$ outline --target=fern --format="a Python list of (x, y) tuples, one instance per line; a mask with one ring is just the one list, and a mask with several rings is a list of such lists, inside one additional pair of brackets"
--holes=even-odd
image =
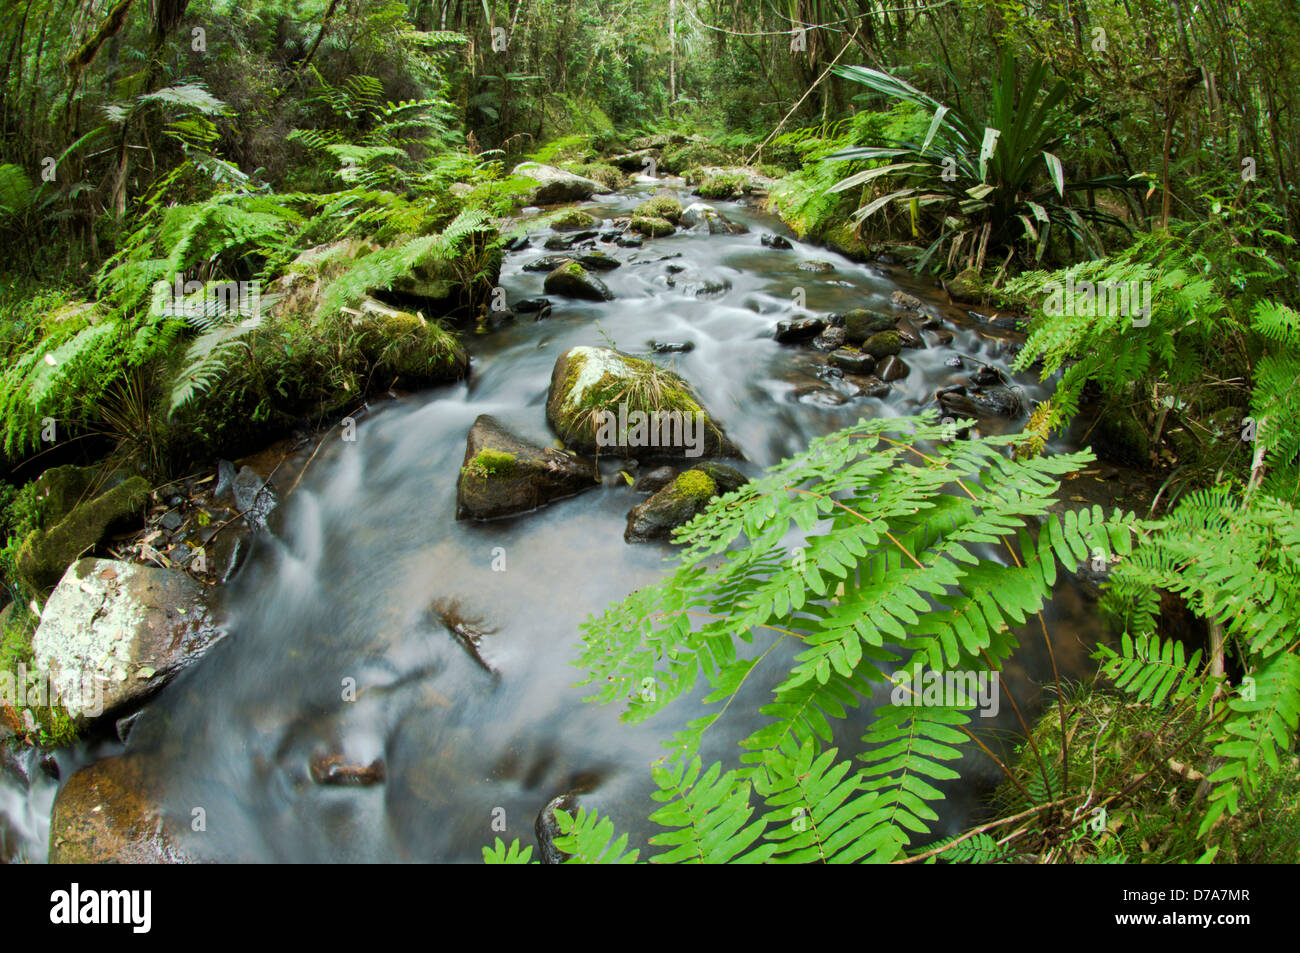
[[(950, 781), (968, 731), (969, 706), (881, 706), (862, 741), (861, 764), (837, 758), (831, 727), (896, 672), (996, 669), (1016, 647), (1012, 629), (1039, 611), (1056, 578), (1058, 561), (1071, 570), (1093, 553), (1127, 555), (1137, 520), (1117, 512), (1107, 518), (1099, 509), (1048, 515), (1058, 479), (1092, 459), (1088, 452), (1015, 461), (1008, 454), (1018, 435), (944, 443), (945, 429), (932, 413), (915, 419), (866, 421), (823, 439), (740, 489), (712, 501), (707, 511), (678, 532), (680, 568), (663, 584), (638, 591), (584, 624), (581, 664), (599, 702), (631, 698), (623, 720), (642, 721), (707, 681), (704, 703), (721, 708), (692, 722), (669, 741), (670, 755), (653, 770), (662, 807), (651, 817), (672, 830), (651, 837), (652, 846), (669, 848), (652, 862), (827, 862), (896, 860), (936, 818), (937, 782)], [(789, 671), (762, 712), (770, 721), (741, 742), (740, 764), (725, 771), (720, 761), (703, 770), (698, 752), (702, 738), (758, 666), (773, 657), (788, 659)], [(793, 551), (786, 547), (792, 531), (805, 538)], [(756, 818), (753, 796), (761, 797), (766, 810)]]

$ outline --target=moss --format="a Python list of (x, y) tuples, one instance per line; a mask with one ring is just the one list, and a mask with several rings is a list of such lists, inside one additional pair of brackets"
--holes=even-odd
[(519, 468), (519, 462), (515, 455), (508, 452), (483, 448), (463, 469), (464, 473), (482, 478), (499, 477), (508, 477), (516, 474)]
[(17, 570), (23, 582), (38, 592), (50, 589), (57, 584), (65, 569), (82, 554), (91, 549), (109, 532), (123, 525), (142, 512), (147, 504), (151, 490), (147, 481), (138, 476), (131, 478), (88, 501), (78, 504), (62, 520), (48, 528), (34, 531), (23, 541), (16, 558)]
[(730, 199), (743, 194), (746, 179), (744, 175), (739, 173), (727, 173), (715, 172), (707, 175), (700, 184), (697, 190), (700, 196), (707, 199)]
[(1121, 409), (1107, 409), (1100, 413), (1090, 441), (1095, 452), (1102, 458), (1112, 463), (1141, 468), (1150, 466), (1150, 442), (1145, 429), (1129, 411)]
[(659, 163), (660, 168), (671, 174), (679, 174), (692, 167), (721, 166), (728, 164), (732, 157), (722, 148), (706, 142), (688, 142), (681, 145), (667, 147), (663, 150)]
[(576, 208), (569, 208), (552, 218), (550, 224), (554, 230), (575, 230), (592, 227), (596, 224), (596, 220), (591, 214)]
[(885, 330), (873, 334), (863, 342), (861, 350), (877, 359), (900, 353), (902, 346), (902, 339), (896, 330)]
[(642, 203), (633, 212), (633, 217), (656, 218), (662, 219), (672, 224), (676, 224), (679, 220), (682, 213), (682, 207), (679, 201), (671, 195), (659, 194)]
[(867, 261), (872, 257), (870, 247), (856, 233), (854, 226), (849, 223), (842, 223), (827, 229), (823, 239), (827, 248), (837, 252), (855, 261), (863, 262)]
[(706, 473), (699, 470), (689, 470), (679, 475), (674, 481), (673, 488), (676, 493), (698, 500), (708, 500), (717, 494), (717, 487), (713, 479)]
[(631, 220), (630, 226), (632, 230), (649, 237), (662, 237), (673, 233), (675, 229), (673, 225), (665, 219), (654, 217), (634, 216)]
[(568, 170), (597, 182), (611, 189), (622, 189), (627, 183), (627, 176), (615, 166), (604, 163), (591, 162), (565, 166)]
[[(0, 612), (0, 672), (8, 676), (14, 686), (24, 684), (24, 695), (29, 689), (26, 679), (34, 670), (32, 642), (38, 619), (24, 606), (13, 603)], [(62, 747), (75, 741), (79, 733), (77, 726), (64, 707), (56, 703), (14, 706), (10, 711), (3, 711), (6, 701), (0, 698), (0, 722), (10, 721), (27, 742), (48, 747)], [(23, 712), (30, 712), (30, 723), (36, 727), (33, 732), (24, 728), (28, 721)]]
[(567, 399), (574, 392), (586, 361), (579, 355), (572, 355), (563, 384), (565, 400), (555, 424), (561, 438), (570, 443), (576, 439), (584, 445), (594, 443), (599, 413), (604, 410), (614, 410), (622, 402), (630, 412), (679, 411), (684, 414), (702, 414), (705, 427), (717, 438), (721, 438), (721, 433), (691, 394), (688, 384), (676, 374), (657, 366), (651, 361), (619, 354), (619, 364), (627, 373), (605, 373), (595, 382), (585, 387), (575, 404)]

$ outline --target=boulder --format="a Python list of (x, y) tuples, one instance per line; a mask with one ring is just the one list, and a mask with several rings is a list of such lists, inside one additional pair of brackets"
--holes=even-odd
[(991, 387), (976, 393), (965, 393), (960, 389), (946, 391), (939, 394), (938, 399), (942, 410), (947, 414), (961, 418), (977, 418), (1000, 417), (1011, 419), (1021, 416), (1022, 411), (1021, 402), (1013, 392), (1004, 387)]
[(801, 343), (815, 338), (827, 328), (824, 319), (800, 315), (791, 319), (778, 322), (774, 335), (775, 340), (779, 343)]
[(524, 265), (522, 270), (530, 272), (550, 272), (568, 262), (573, 260), (572, 256), (564, 255), (547, 255), (539, 258), (531, 262)]
[(822, 351), (832, 351), (844, 347), (847, 341), (847, 336), (845, 330), (839, 327), (828, 327), (811, 342), (813, 347)]
[(177, 837), (178, 819), (168, 818), (151, 794), (138, 761), (126, 755), (101, 760), (76, 772), (59, 792), (54, 804), (50, 827), (49, 862), (53, 864), (99, 864), (108, 863), (153, 864), (195, 863), (200, 859), (181, 846)]
[(710, 413), (699, 403), (688, 383), (674, 372), (657, 367), (653, 362), (604, 347), (578, 346), (563, 352), (556, 361), (547, 395), (547, 420), (566, 445), (584, 453), (616, 450), (632, 458), (707, 456), (740, 456)]
[(720, 212), (711, 205), (701, 202), (695, 202), (682, 211), (678, 223), (681, 227), (694, 229), (702, 226), (706, 228), (710, 234), (717, 234), (730, 233), (739, 227), (731, 222)]
[(895, 328), (900, 338), (903, 348), (922, 349), (927, 347), (919, 329), (909, 318), (902, 318), (897, 321)]
[(629, 227), (633, 231), (650, 238), (662, 237), (672, 234), (675, 230), (675, 226), (666, 219), (655, 216), (638, 216), (632, 218)]
[(589, 213), (580, 209), (570, 208), (560, 213), (551, 220), (551, 228), (558, 232), (577, 232), (591, 228), (597, 224), (597, 219)]
[(878, 359), (898, 354), (902, 347), (902, 338), (896, 330), (891, 329), (873, 334), (862, 343), (861, 350)]
[(833, 273), (835, 270), (834, 265), (829, 262), (822, 260), (808, 260), (800, 262), (797, 266), (798, 270), (815, 273), (824, 274)]
[(882, 381), (889, 382), (903, 378), (910, 374), (910, 366), (894, 354), (881, 359), (876, 368), (876, 374)]
[(562, 810), (572, 818), (577, 816), (579, 806), (576, 795), (571, 793), (554, 798), (543, 807), (535, 821), (535, 832), (539, 848), (539, 861), (543, 864), (562, 864), (572, 856), (558, 849), (555, 843), (556, 838), (561, 835), (555, 813), (557, 809)]
[[(148, 502), (151, 488), (142, 477), (134, 476), (88, 500), (72, 505), (57, 522), (32, 532), (22, 543), (16, 556), (16, 568), (23, 581), (36, 591), (46, 591), (59, 582), (68, 566), (81, 555), (94, 548), (106, 535), (129, 526), (141, 517)], [(59, 496), (58, 503), (61, 507), (73, 498), (62, 496), (68, 488), (63, 486), (52, 492)]]
[(717, 487), (719, 494), (725, 494), (740, 488), (749, 482), (749, 478), (736, 468), (724, 464), (713, 462), (702, 462), (690, 468), (705, 473), (713, 480)]
[(515, 167), (513, 174), (534, 180), (538, 184), (523, 197), (524, 205), (550, 205), (587, 200), (594, 194), (608, 194), (613, 190), (598, 182), (555, 167), (533, 162), (525, 162)]
[(468, 435), (466, 453), (457, 483), (457, 519), (488, 519), (528, 511), (555, 500), (578, 494), (599, 484), (599, 477), (593, 462), (552, 448), (541, 447), (515, 436), (489, 414), (477, 417)]
[(768, 247), (777, 250), (790, 250), (792, 246), (789, 240), (782, 236), (772, 233), (764, 233), (760, 238), (760, 242), (764, 247)]
[(618, 268), (622, 265), (619, 260), (604, 252), (598, 251), (594, 251), (575, 255), (574, 259), (585, 269), (596, 271), (610, 271)]
[(843, 325), (849, 340), (856, 343), (861, 343), (874, 334), (895, 328), (895, 318), (881, 312), (865, 309), (854, 309), (845, 313), (843, 317)]
[(607, 286), (598, 278), (588, 273), (584, 267), (576, 261), (568, 260), (549, 273), (544, 281), (543, 288), (546, 293), (588, 300), (601, 301), (612, 300), (614, 296)]
[(669, 484), (678, 476), (679, 472), (676, 468), (669, 466), (662, 466), (649, 471), (638, 478), (633, 487), (633, 491), (652, 493), (662, 489)]
[(850, 373), (866, 375), (872, 373), (876, 366), (876, 361), (872, 356), (856, 349), (846, 347), (830, 352), (828, 359), (832, 365)]
[(358, 333), (357, 347), (373, 367), (377, 377), (394, 378), (404, 386), (413, 389), (460, 380), (468, 375), (470, 366), (469, 356), (455, 335), (418, 314), (392, 307), (372, 297), (366, 297), (361, 301), (351, 319)]
[(900, 290), (895, 290), (891, 296), (891, 301), (893, 305), (901, 310), (910, 311), (921, 312), (924, 306), (922, 301), (915, 296)]
[(709, 501), (720, 492), (717, 485), (709, 475), (701, 470), (691, 469), (679, 475), (669, 484), (629, 511), (624, 536), (626, 542), (633, 543), (670, 538), (674, 528), (684, 525), (705, 509)]
[(974, 267), (965, 269), (947, 283), (945, 287), (952, 301), (956, 303), (980, 303), (982, 296), (980, 274)]
[(32, 638), (34, 665), (44, 673), (73, 720), (92, 719), (146, 699), (204, 654), (220, 636), (203, 601), (203, 587), (183, 571), (101, 559), (81, 559), (69, 568), (43, 608), (40, 624)]
[(680, 223), (687, 227), (681, 220), (684, 213), (680, 202), (670, 194), (658, 194), (636, 207), (632, 214), (634, 227), (636, 218), (640, 217), (645, 218), (661, 219), (674, 226)]

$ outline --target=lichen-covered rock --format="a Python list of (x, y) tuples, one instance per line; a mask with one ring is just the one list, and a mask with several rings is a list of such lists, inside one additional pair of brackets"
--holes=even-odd
[(814, 348), (823, 351), (832, 351), (844, 347), (847, 341), (846, 331), (840, 327), (828, 327), (813, 339), (811, 343)]
[(524, 205), (550, 205), (587, 200), (594, 194), (608, 194), (613, 190), (595, 181), (555, 167), (533, 162), (525, 162), (515, 167), (513, 174), (534, 180), (537, 184), (522, 199)]
[(154, 797), (137, 760), (125, 755), (100, 760), (76, 772), (59, 792), (54, 804), (50, 827), (49, 862), (55, 864), (97, 864), (110, 863), (155, 864), (193, 863), (200, 859), (180, 844), (176, 832), (191, 818), (175, 819), (166, 816)]
[(92, 498), (72, 506), (58, 522), (34, 531), (24, 540), (17, 554), (16, 565), (20, 577), (33, 589), (43, 591), (55, 585), (69, 565), (80, 556), (93, 548), (109, 533), (125, 527), (142, 514), (148, 502), (151, 487), (143, 477), (132, 477)]
[(577, 494), (598, 485), (599, 477), (592, 461), (531, 443), (512, 434), (490, 415), (480, 415), (469, 432), (465, 457), (457, 483), (457, 519), (488, 519), (528, 511), (555, 500)]
[(921, 312), (924, 306), (922, 301), (915, 296), (900, 290), (895, 290), (891, 295), (891, 301), (893, 305), (901, 310), (908, 311)]
[(71, 717), (77, 720), (97, 718), (150, 696), (197, 659), (220, 637), (204, 604), (202, 587), (184, 572), (112, 560), (82, 559), (70, 566), (44, 606), (32, 643), (34, 664), (47, 678)]
[(834, 265), (827, 261), (821, 260), (806, 260), (797, 265), (798, 270), (814, 273), (827, 274), (835, 272)]
[(607, 286), (598, 278), (588, 273), (584, 267), (576, 261), (568, 260), (549, 273), (544, 281), (543, 288), (546, 293), (587, 300), (602, 301), (612, 300), (614, 296)]
[(604, 347), (577, 346), (566, 351), (556, 360), (547, 396), (547, 420), (566, 445), (584, 453), (612, 452), (639, 459), (655, 457), (716, 457), (740, 455), (709, 412), (699, 403), (688, 383), (675, 373), (658, 367), (653, 362)]
[(698, 469), (690, 469), (679, 475), (669, 484), (629, 511), (624, 535), (625, 541), (631, 543), (670, 538), (673, 529), (684, 525), (705, 509), (709, 501), (719, 493), (718, 486), (708, 473)]
[(884, 331), (893, 329), (895, 325), (895, 318), (880, 312), (867, 309), (853, 309), (844, 314), (844, 326), (848, 339), (852, 342), (861, 343), (874, 334)]

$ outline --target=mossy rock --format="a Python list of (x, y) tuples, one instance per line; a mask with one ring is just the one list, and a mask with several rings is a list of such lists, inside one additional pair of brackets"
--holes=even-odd
[(92, 549), (108, 534), (125, 527), (142, 514), (148, 502), (151, 488), (145, 479), (135, 476), (91, 499), (75, 505), (61, 521), (33, 532), (22, 542), (17, 555), (16, 566), (21, 580), (35, 591), (46, 592), (57, 584), (67, 568), (83, 554)]
[(972, 267), (963, 270), (946, 284), (946, 289), (954, 302), (971, 303), (980, 303), (984, 294), (982, 281), (978, 270)]
[(614, 296), (604, 282), (592, 275), (578, 262), (570, 259), (565, 261), (549, 273), (543, 283), (544, 293), (586, 300), (601, 301), (612, 300)]
[(52, 525), (60, 521), (79, 503), (86, 499), (95, 487), (97, 473), (96, 468), (64, 465), (46, 470), (35, 479), (35, 495), (43, 525)]
[(663, 218), (637, 215), (632, 218), (629, 226), (631, 230), (651, 238), (662, 237), (672, 234), (675, 230), (675, 225)]
[(360, 353), (381, 377), (396, 378), (403, 387), (415, 388), (450, 382), (464, 378), (469, 371), (469, 358), (454, 335), (435, 323), (430, 323), (418, 315), (389, 307), (374, 299), (365, 299), (360, 309), (363, 315), (355, 320), (361, 332), (358, 344)]
[(857, 262), (868, 262), (872, 256), (872, 248), (857, 235), (853, 226), (847, 223), (834, 226), (827, 230), (822, 240), (827, 248)]
[(457, 519), (490, 519), (525, 512), (559, 499), (575, 495), (600, 484), (599, 476), (593, 461), (529, 442), (517, 437), (489, 414), (477, 418), (468, 435), (466, 453), (457, 483)]
[(709, 474), (700, 469), (691, 469), (680, 474), (672, 482), (632, 509), (628, 514), (624, 537), (627, 542), (632, 543), (671, 538), (672, 530), (687, 523), (706, 508), (710, 500), (720, 492), (717, 484)]
[(667, 458), (740, 456), (710, 413), (699, 403), (686, 380), (646, 359), (632, 357), (610, 348), (581, 346), (566, 350), (556, 361), (547, 397), (547, 420), (565, 444), (583, 453), (614, 452), (631, 458)]
[(673, 175), (680, 174), (693, 167), (714, 166), (724, 166), (730, 161), (730, 157), (724, 149), (704, 141), (695, 141), (677, 145), (670, 145), (664, 148), (658, 165), (661, 170)]
[(576, 231), (593, 227), (597, 224), (596, 218), (583, 210), (572, 208), (566, 210), (550, 220), (553, 231)]
[(862, 343), (861, 350), (877, 359), (899, 354), (902, 347), (902, 338), (896, 330), (885, 330), (873, 334)]
[(742, 174), (734, 173), (711, 173), (704, 177), (696, 190), (701, 197), (714, 200), (722, 200), (735, 198), (743, 194), (746, 180)]
[(1089, 441), (1095, 453), (1102, 459), (1112, 463), (1143, 469), (1150, 467), (1150, 442), (1144, 427), (1127, 411), (1103, 410), (1100, 414)]
[(568, 165), (564, 167), (576, 174), (597, 182), (609, 189), (618, 190), (627, 185), (628, 179), (622, 170), (614, 164), (595, 162), (580, 164)]
[(844, 326), (848, 340), (857, 343), (863, 342), (877, 333), (894, 329), (896, 319), (892, 316), (875, 310), (858, 308), (849, 311), (844, 314)]
[(633, 212), (634, 217), (656, 218), (664, 220), (675, 226), (679, 221), (682, 213), (682, 207), (678, 199), (671, 195), (659, 194), (640, 204)]

